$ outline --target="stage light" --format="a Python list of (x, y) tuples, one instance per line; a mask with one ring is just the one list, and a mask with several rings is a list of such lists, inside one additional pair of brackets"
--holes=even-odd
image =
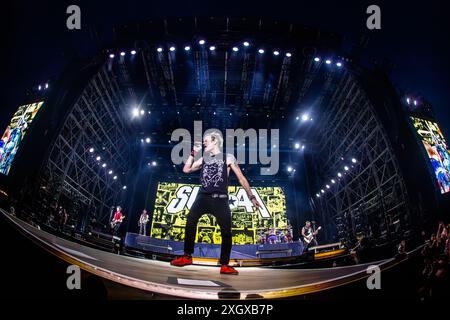
[(123, 186), (122, 189), (125, 190), (127, 189), (127, 186)]
[(410, 105), (410, 99), (408, 98), (406, 100), (408, 105), (409, 103)]
[(200, 40), (199, 43), (200, 45), (204, 45), (205, 44), (205, 40)]
[(109, 58), (113, 59), (115, 56), (115, 55), (111, 53), (109, 56)]
[(214, 110), (213, 114), (216, 115), (216, 112)]
[(281, 53), (279, 51), (275, 51), (272, 53), (276, 56), (277, 56)]
[(317, 197), (319, 198), (320, 196), (321, 195), (317, 193), (316, 196)]
[(261, 55), (262, 53), (263, 55), (264, 51), (263, 49), (259, 49), (258, 51)]
[(328, 185), (326, 185), (326, 188), (329, 189), (331, 187)]
[(418, 101), (414, 100), (414, 105), (417, 106), (417, 102)]
[(326, 62), (326, 64), (331, 64), (331, 60), (328, 59), (324, 62)]
[(321, 188), (321, 193), (325, 193), (326, 192), (322, 189)]
[(231, 116), (232, 116), (232, 113), (228, 114)]
[(156, 161), (152, 161), (152, 166), (156, 166), (157, 165)]
[(90, 148), (89, 151), (91, 153), (95, 152), (94, 151), (94, 148)]
[(334, 184), (335, 184), (335, 180), (333, 179), (330, 181)]
[(120, 56), (123, 56), (121, 57), (125, 56), (125, 52), (123, 50), (120, 54)]
[(162, 52), (163, 50), (163, 48), (162, 47), (158, 47), (157, 50), (157, 52)]
[(302, 150), (306, 149), (305, 148), (305, 145), (302, 145)]
[(111, 170), (107, 173), (110, 175), (114, 172)]
[(116, 180), (117, 180), (117, 176), (114, 176), (113, 179)]
[(336, 66), (341, 67), (342, 65), (342, 63), (341, 62), (337, 62), (336, 65)]
[(239, 50), (237, 47), (233, 47), (232, 49), (235, 53), (236, 52)]
[(294, 145), (295, 149), (299, 149), (300, 148), (300, 144), (299, 143), (295, 143), (295, 147)]
[(139, 109), (138, 108), (134, 108), (132, 112), (133, 117), (135, 117), (139, 116)]
[(144, 139), (141, 139), (141, 143), (145, 142), (144, 141)]
[(137, 54), (136, 53), (136, 50), (132, 50), (131, 53), (133, 55)]
[(345, 171), (348, 171), (349, 169), (348, 165), (347, 167), (346, 165), (344, 168)]
[(39, 92), (42, 88), (41, 85), (39, 85), (38, 88)]
[(49, 86), (47, 82), (45, 85), (45, 89), (48, 89)]
[(273, 144), (273, 148), (276, 148), (278, 146), (274, 145)]
[(211, 51), (213, 51), (217, 48), (214, 46), (210, 46), (209, 49)]
[(98, 155), (96, 158), (97, 161), (100, 161), (101, 159), (100, 155), (99, 157)]
[(184, 49), (186, 51), (188, 51), (192, 48), (189, 46), (185, 46)]
[(351, 163), (356, 163), (358, 161), (354, 158), (353, 157), (351, 161), (353, 162)]
[(342, 177), (342, 175), (339, 171), (337, 175), (339, 176), (337, 177)]
[(244, 43), (243, 41), (243, 45), (246, 47), (248, 47), (250, 45), (249, 42), (245, 41)]
[(290, 166), (288, 166), (287, 170), (288, 172), (292, 172), (293, 170), (294, 169)]
[(303, 116), (302, 114), (302, 121), (307, 121), (309, 117), (308, 114), (304, 114)]
[(173, 46), (172, 46), (168, 49), (172, 52), (175, 51), (175, 47)]
[(289, 52), (287, 52), (286, 55), (286, 57), (290, 57), (293, 55)]
[(319, 62), (320, 60), (320, 58), (319, 57), (315, 57), (314, 60), (315, 62)]
[(144, 110), (140, 110), (140, 114), (143, 115), (145, 114), (145, 111)]
[(102, 166), (104, 168), (108, 165), (105, 163), (103, 163)]
[(299, 117), (297, 115), (296, 120), (299, 120)]
[(145, 141), (148, 145), (151, 141), (151, 140), (148, 136), (145, 140)]

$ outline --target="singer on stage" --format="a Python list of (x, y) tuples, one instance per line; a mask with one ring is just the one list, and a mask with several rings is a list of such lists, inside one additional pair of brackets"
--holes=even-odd
[(221, 152), (223, 144), (223, 139), (221, 133), (217, 131), (211, 131), (205, 135), (203, 140), (204, 150), (204, 156), (195, 161), (196, 154), (201, 150), (201, 143), (196, 143), (183, 169), (184, 174), (201, 170), (200, 175), (201, 188), (191, 208), (187, 218), (185, 233), (184, 255), (173, 260), (171, 264), (179, 267), (192, 264), (192, 254), (194, 251), (194, 246), (197, 224), (199, 219), (203, 214), (208, 213), (215, 216), (220, 227), (222, 236), (220, 262), (221, 266), (220, 273), (225, 274), (239, 274), (234, 268), (228, 265), (232, 246), (231, 223), (231, 213), (228, 201), (228, 179), (230, 168), (235, 173), (239, 182), (245, 190), (253, 205), (258, 209), (260, 206), (256, 198), (251, 192), (250, 186), (247, 180), (243, 175), (234, 156), (230, 154), (225, 155)]

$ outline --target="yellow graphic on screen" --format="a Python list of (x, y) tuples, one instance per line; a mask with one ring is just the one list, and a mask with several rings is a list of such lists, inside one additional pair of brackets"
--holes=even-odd
[[(258, 236), (270, 230), (288, 230), (288, 223), (286, 217), (286, 209), (285, 196), (281, 187), (260, 187), (252, 188), (253, 193), (263, 206), (258, 210), (253, 207), (244, 189), (239, 186), (228, 186), (229, 201), (232, 217), (232, 234), (233, 244), (257, 244)], [(199, 191), (200, 185), (159, 182), (157, 191), (150, 235), (152, 237), (169, 240), (184, 241), (185, 226), (188, 213)], [(196, 242), (200, 242), (212, 244), (221, 244), (220, 228), (216, 222), (216, 218), (206, 212), (200, 217), (197, 227)]]

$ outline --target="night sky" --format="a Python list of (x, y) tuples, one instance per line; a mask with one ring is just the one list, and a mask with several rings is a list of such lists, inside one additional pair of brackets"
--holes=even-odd
[[(444, 8), (445, 1), (310, 1), (210, 1), (182, 1), (178, 0), (162, 1), (81, 1), (14, 1), (8, 4), (2, 3), (2, 28), (3, 32), (1, 62), (1, 87), (0, 132), (4, 130), (16, 108), (25, 101), (25, 92), (32, 87), (58, 77), (63, 70), (66, 62), (76, 56), (89, 57), (113, 41), (113, 26), (123, 24), (167, 17), (200, 16), (233, 16), (277, 18), (342, 34), (345, 38), (345, 44), (348, 48), (364, 34), (371, 36), (366, 54), (368, 59), (389, 59), (395, 65), (390, 76), (396, 87), (425, 97), (433, 106), (438, 120), (447, 138), (450, 139), (450, 118), (449, 103), (450, 99), (449, 60), (450, 54), (448, 12)], [(69, 31), (66, 27), (66, 9), (71, 3), (81, 6), (82, 20), (82, 31)], [(380, 5), (382, 13), (382, 30), (370, 31), (366, 28), (366, 7), (371, 4)]]

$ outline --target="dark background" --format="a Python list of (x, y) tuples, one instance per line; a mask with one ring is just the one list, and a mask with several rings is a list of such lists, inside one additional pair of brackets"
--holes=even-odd
[[(450, 96), (448, 71), (449, 67), (448, 13), (445, 9), (444, 1), (298, 1), (248, 1), (191, 1), (185, 0), (151, 1), (30, 1), (16, 0), (2, 4), (1, 10), (3, 27), (1, 81), (0, 132), (5, 128), (14, 112), (21, 103), (27, 102), (25, 92), (46, 81), (58, 78), (66, 63), (75, 56), (88, 57), (112, 43), (114, 36), (113, 26), (117, 25), (167, 17), (190, 16), (244, 16), (277, 18), (341, 33), (348, 49), (364, 34), (370, 37), (365, 55), (367, 61), (387, 59), (392, 62), (391, 78), (396, 86), (404, 91), (423, 96), (434, 106), (437, 120), (448, 138), (450, 133), (450, 114), (448, 103)], [(370, 31), (366, 27), (366, 7), (374, 3), (381, 7), (382, 29)], [(71, 31), (66, 28), (66, 8), (72, 4), (80, 5), (82, 29), (78, 31)]]

